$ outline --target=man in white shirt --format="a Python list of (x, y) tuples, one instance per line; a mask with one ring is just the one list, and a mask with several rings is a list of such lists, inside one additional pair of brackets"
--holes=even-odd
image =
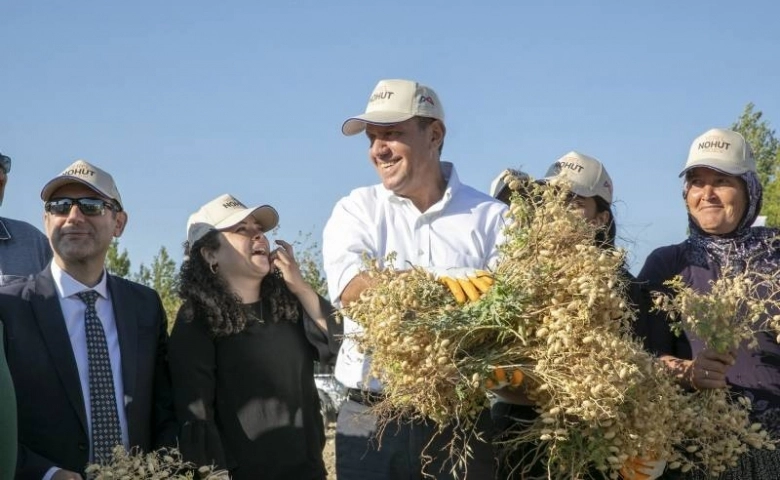
[(122, 234), (128, 218), (113, 178), (106, 172), (80, 159), (45, 185), (40, 196), (45, 202), (44, 224), (55, 257), (49, 266), (26, 282), (19, 282), (0, 288), (0, 319), (5, 327), (6, 354), (18, 401), (18, 453), (15, 479), (25, 480), (82, 480), (86, 464), (109, 461), (112, 449), (118, 445), (128, 448), (137, 446), (145, 451), (175, 444), (176, 427), (166, 355), (167, 338), (165, 313), (158, 295), (151, 289), (108, 274), (103, 266), (112, 239)]
[[(369, 157), (381, 180), (380, 184), (356, 189), (337, 203), (324, 230), (323, 255), (330, 297), (337, 306), (345, 305), (359, 298), (361, 292), (372, 283), (364, 272), (363, 255), (382, 261), (390, 252), (396, 252), (394, 267), (401, 271), (411, 265), (442, 269), (458, 267), (487, 269), (495, 262), (504, 224), (505, 205), (459, 181), (454, 165), (440, 160), (445, 134), (444, 113), (437, 95), (431, 88), (410, 80), (381, 80), (370, 95), (365, 114), (348, 119), (341, 128), (345, 136), (365, 132), (369, 141)], [(420, 478), (422, 449), (427, 445), (426, 454), (435, 455), (425, 472), (440, 478), (452, 478), (451, 465), (440, 448), (450, 440), (449, 432), (439, 435), (428, 445), (436, 429), (432, 422), (399, 425), (387, 429), (379, 441), (375, 437), (375, 417), (366, 414), (372, 402), (382, 395), (381, 383), (368, 375), (371, 358), (357, 351), (351, 336), (361, 328), (348, 317), (345, 321), (345, 338), (336, 364), (336, 378), (349, 389), (349, 400), (344, 403), (339, 414), (336, 439), (337, 473), (339, 480), (393, 479)], [(493, 479), (494, 461), (492, 446), (474, 440), (467, 469), (468, 477), (461, 471), (458, 478)], [(478, 425), (487, 437), (490, 428), (489, 413), (485, 412)]]

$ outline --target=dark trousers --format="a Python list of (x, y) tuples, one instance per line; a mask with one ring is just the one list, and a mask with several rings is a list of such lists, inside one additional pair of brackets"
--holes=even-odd
[(500, 402), (496, 402), (492, 408), (492, 416), (497, 434), (498, 478), (504, 480), (531, 480), (547, 478), (548, 474), (547, 470), (546, 459), (542, 456), (539, 444), (535, 442), (517, 445), (510, 449), (502, 446), (502, 440), (510, 439), (526, 426), (535, 420), (539, 415), (533, 406), (517, 405)]
[[(485, 441), (472, 438), (467, 442), (472, 454), (466, 464), (466, 471), (459, 469), (454, 475), (447, 445), (453, 438), (453, 431), (449, 428), (436, 435), (437, 428), (434, 422), (391, 422), (385, 429), (381, 438), (377, 438), (376, 417), (369, 413), (370, 407), (348, 399), (342, 406), (338, 415), (336, 435), (336, 470), (338, 480), (406, 480), (441, 479), (494, 480), (495, 476), (495, 458), (490, 436), (493, 431), (489, 411), (482, 411), (477, 422), (477, 430)], [(427, 466), (423, 454), (431, 457)], [(463, 441), (457, 438), (456, 443), (463, 445)]]

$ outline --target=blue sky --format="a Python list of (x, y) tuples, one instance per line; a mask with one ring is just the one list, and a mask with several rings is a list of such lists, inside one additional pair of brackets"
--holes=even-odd
[(343, 137), (339, 131), (344, 118), (361, 112), (374, 85), (380, 78), (411, 78), (433, 86), (444, 105), (448, 130), (443, 158), (456, 164), (461, 180), (485, 191), (497, 172), (510, 165), (541, 177), (549, 164), (568, 151), (577, 150), (601, 159), (614, 179), (618, 230), (636, 272), (651, 249), (684, 239), (686, 223), (678, 176), (692, 138), (712, 127), (728, 127), (751, 101), (776, 128), (780, 123), (780, 4), (774, 1), (712, 2), (584, 2), (332, 1), (149, 1), (119, 2), (97, 1), (5, 1), (0, 3), (0, 150), (15, 160), (0, 215), (27, 220), (42, 229), (41, 186), (73, 161), (81, 157), (113, 173), (131, 218), (120, 245), (128, 250), (135, 271), (164, 245), (178, 262), (188, 214), (219, 194), (232, 193), (247, 204), (272, 204), (281, 214), (280, 238), (294, 240), (307, 231), (317, 240), (335, 202), (355, 187), (377, 182), (364, 137)]

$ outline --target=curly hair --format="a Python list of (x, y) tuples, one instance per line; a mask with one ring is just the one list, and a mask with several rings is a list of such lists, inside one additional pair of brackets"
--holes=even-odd
[[(205, 248), (215, 251), (220, 248), (219, 231), (211, 231), (191, 246), (185, 242), (185, 259), (181, 266), (178, 282), (177, 293), (183, 301), (182, 309), (193, 318), (196, 311), (203, 316), (212, 333), (216, 337), (225, 336), (240, 333), (254, 318), (247, 315), (240, 298), (230, 288), (228, 283), (221, 276), (212, 272), (209, 264), (202, 256), (201, 249)], [(271, 273), (261, 281), (261, 298), (266, 298), (271, 309), (270, 317), (274, 321), (285, 320), (296, 321), (300, 315), (300, 304), (279, 275)]]

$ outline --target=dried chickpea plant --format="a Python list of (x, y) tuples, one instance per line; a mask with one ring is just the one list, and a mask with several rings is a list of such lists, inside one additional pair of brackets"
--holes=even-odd
[(86, 470), (87, 478), (95, 480), (229, 480), (228, 472), (221, 470), (219, 471), (210, 466), (198, 466), (184, 461), (178, 449), (161, 449), (148, 453), (144, 453), (136, 448), (128, 451), (122, 446), (116, 446), (112, 452), (112, 458), (106, 462), (89, 465)]
[[(723, 406), (712, 408), (676, 385), (661, 363), (647, 352), (630, 333), (634, 313), (626, 295), (624, 252), (595, 246), (596, 228), (570, 207), (566, 185), (541, 185), (509, 175), (505, 180), (513, 192), (493, 286), (479, 301), (459, 305), (438, 281), (424, 269), (413, 267), (401, 271), (370, 262), (366, 271), (379, 281), (342, 312), (363, 327), (355, 339), (363, 350), (372, 354), (372, 375), (382, 381), (387, 398), (373, 407), (383, 427), (394, 421), (437, 421), (440, 427), (453, 426), (463, 434), (452, 442), (450, 453), (458, 464), (469, 456), (464, 441), (474, 435), (475, 416), (487, 403), (490, 389), (520, 383), (537, 406), (539, 417), (505, 436), (498, 447), (510, 449), (535, 441), (550, 479), (617, 478), (629, 458), (648, 455), (669, 460), (671, 466), (685, 470), (698, 467), (712, 472), (737, 460), (735, 455), (722, 454), (727, 443), (740, 453), (749, 445), (764, 446), (760, 430), (750, 426), (744, 409), (721, 418)], [(383, 264), (392, 265), (392, 257)]]
[(669, 294), (657, 293), (654, 299), (655, 307), (669, 314), (673, 331), (678, 335), (685, 331), (691, 332), (705, 343), (707, 347), (722, 353), (736, 350), (743, 346), (750, 348), (757, 347), (756, 334), (762, 332), (772, 332), (780, 343), (780, 315), (768, 315), (767, 312), (780, 312), (780, 285), (773, 275), (752, 271), (748, 263), (747, 268), (738, 273), (729, 268), (724, 268), (721, 277), (711, 283), (711, 290), (707, 293), (700, 293), (685, 284), (682, 278), (678, 276), (664, 283), (670, 290)]
[[(749, 265), (739, 273), (730, 268), (724, 268), (721, 277), (711, 283), (711, 290), (706, 293), (701, 293), (686, 285), (681, 277), (677, 276), (663, 284), (669, 289), (667, 293), (656, 292), (653, 300), (655, 308), (668, 314), (672, 330), (677, 335), (690, 332), (702, 341), (706, 347), (721, 353), (735, 352), (743, 348), (752, 349), (758, 346), (757, 335), (770, 334), (780, 342), (780, 315), (771, 315), (767, 312), (780, 312), (780, 285), (774, 275), (753, 271)], [(726, 465), (733, 465), (738, 455), (747, 451), (746, 446), (774, 450), (776, 442), (770, 439), (768, 434), (759, 423), (751, 424), (748, 415), (751, 406), (750, 400), (724, 389), (698, 391), (691, 395), (697, 400), (692, 407), (712, 413), (699, 419), (691, 428), (707, 432), (708, 438), (717, 438), (705, 452), (698, 447), (694, 452), (705, 469), (714, 475), (721, 473)], [(732, 427), (745, 428), (738, 440), (725, 435), (717, 436), (717, 429), (723, 428), (722, 423), (711, 422), (712, 418), (729, 420)], [(702, 446), (690, 441), (691, 448)], [(724, 457), (729, 458), (728, 463), (720, 460)]]

